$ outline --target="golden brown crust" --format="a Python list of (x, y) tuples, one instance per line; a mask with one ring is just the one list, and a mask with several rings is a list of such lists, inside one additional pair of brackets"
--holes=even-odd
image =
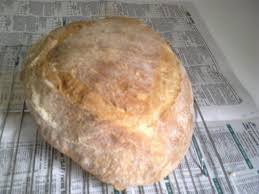
[(26, 91), (27, 103), (36, 120), (41, 127), (40, 131), (42, 135), (48, 142), (80, 164), (85, 169), (103, 181), (113, 184), (117, 189), (122, 189), (128, 186), (146, 184), (156, 182), (169, 173), (171, 169), (176, 167), (184, 155), (191, 141), (193, 112), (192, 95), (191, 87), (186, 73), (179, 61), (166, 42), (161, 38), (159, 34), (154, 32), (138, 20), (119, 17), (113, 17), (101, 20), (88, 22), (77, 22), (51, 32), (31, 48), (27, 56), (22, 76)]

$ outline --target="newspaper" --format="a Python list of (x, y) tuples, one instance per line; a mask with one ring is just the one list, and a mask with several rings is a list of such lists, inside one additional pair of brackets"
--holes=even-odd
[(208, 33), (196, 10), (191, 3), (180, 2), (142, 1), (53, 1), (40, 0), (30, 1), (0, 1), (0, 157), (0, 193), (115, 193), (120, 193), (111, 186), (100, 182), (83, 170), (71, 160), (44, 142), (37, 133), (37, 126), (27, 110), (19, 74), (22, 68), (22, 61), (30, 45), (56, 27), (64, 26), (73, 21), (95, 19), (107, 16), (127, 16), (141, 19), (149, 26), (160, 33), (171, 45), (173, 50), (181, 60), (187, 71), (192, 84), (195, 100), (199, 108), (195, 125), (195, 131), (192, 141), (192, 145), (179, 167), (158, 183), (151, 185), (128, 188), (123, 192), (135, 194), (140, 193), (231, 193), (259, 193), (259, 120), (258, 111), (252, 99), (229, 68), (228, 63)]

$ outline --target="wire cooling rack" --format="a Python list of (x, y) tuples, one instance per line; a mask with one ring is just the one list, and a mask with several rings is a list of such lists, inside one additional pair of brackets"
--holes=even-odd
[[(201, 122), (194, 122), (195, 129), (190, 148), (179, 167), (173, 171), (166, 177), (157, 183), (150, 185), (128, 188), (121, 192), (116, 190), (110, 185), (101, 182), (97, 180), (91, 175), (82, 169), (70, 159), (62, 154), (45, 142), (38, 133), (37, 127), (31, 118), (26, 106), (22, 92), (18, 92), (20, 83), (18, 79), (22, 61), (28, 46), (22, 45), (9, 46), (4, 47), (5, 50), (14, 49), (15, 53), (12, 60), (8, 63), (8, 67), (1, 66), (2, 61), (0, 61), (0, 70), (5, 70), (0, 72), (0, 91), (5, 89), (5, 94), (0, 97), (0, 102), (5, 101), (4, 105), (0, 110), (0, 194), (19, 193), (62, 193), (113, 194), (123, 193), (134, 194), (151, 194), (155, 193), (159, 194), (170, 193), (224, 193), (234, 193), (235, 189), (231, 183), (231, 176), (226, 170), (206, 122), (200, 107), (198, 99), (194, 99), (195, 116), (200, 118)], [(213, 173), (208, 168), (208, 160), (205, 156), (209, 155), (206, 150), (202, 149), (199, 139), (204, 131), (211, 146), (219, 166), (220, 173)], [(186, 21), (193, 22), (191, 17), (184, 15)], [(62, 25), (66, 25), (66, 18), (62, 18)], [(19, 97), (19, 103), (15, 104), (13, 101)], [(178, 12), (184, 13), (184, 11), (180, 6)], [(5, 43), (5, 41), (1, 39), (0, 43)], [(201, 133), (201, 128), (204, 129)], [(32, 37), (27, 39), (33, 39)], [(6, 82), (6, 84), (1, 83)]]

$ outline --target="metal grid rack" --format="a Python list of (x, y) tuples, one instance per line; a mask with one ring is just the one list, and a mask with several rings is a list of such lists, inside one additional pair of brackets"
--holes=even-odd
[[(6, 165), (9, 166), (5, 173), (6, 180), (0, 180), (0, 194), (11, 193), (57, 193), (55, 186), (55, 181), (53, 178), (56, 172), (54, 163), (58, 160), (57, 157), (60, 153), (43, 141), (36, 130), (36, 134), (34, 136), (34, 140), (29, 149), (30, 154), (27, 159), (29, 168), (26, 173), (24, 179), (17, 182), (16, 176), (19, 176), (17, 169), (23, 161), (19, 160), (18, 155), (19, 149), (22, 147), (21, 142), (21, 134), (25, 129), (23, 128), (25, 115), (29, 114), (26, 108), (26, 105), (24, 99), (22, 99), (22, 106), (17, 107), (15, 113), (10, 109), (15, 87), (14, 87), (16, 78), (19, 71), (23, 55), (24, 46), (20, 45), (18, 51), (15, 61), (11, 66), (10, 77), (11, 75), (11, 81), (7, 88), (8, 92), (6, 105), (0, 112), (0, 157), (5, 152), (6, 146), (3, 140), (4, 134), (9, 132), (6, 126), (7, 119), (14, 113), (18, 118), (16, 120), (17, 124), (15, 128), (14, 136), (10, 146), (10, 164)], [(94, 177), (82, 170), (69, 159), (61, 154), (63, 162), (64, 178), (61, 193), (81, 193), (94, 194), (101, 193), (106, 194), (111, 193), (118, 194), (120, 192), (114, 189), (109, 185), (100, 182), (94, 179)], [(155, 193), (159, 194), (170, 193), (186, 193), (186, 189), (187, 186), (184, 180), (186, 176), (182, 172), (184, 165), (187, 170), (187, 175), (191, 180), (192, 192), (187, 192), (188, 193), (199, 193), (199, 187), (195, 180), (195, 176), (191, 169), (191, 164), (186, 155), (181, 164), (176, 170), (171, 172), (169, 176), (159, 182), (152, 185), (130, 188), (121, 192), (121, 193), (135, 193), (144, 194)], [(200, 175), (204, 178), (208, 180), (209, 184), (207, 191), (209, 193), (218, 193), (215, 183), (212, 180), (211, 176), (205, 168), (206, 158), (200, 150), (202, 150), (196, 140), (200, 134), (200, 127), (195, 123), (196, 129), (192, 141), (195, 157), (196, 158), (194, 163), (200, 171)], [(201, 110), (196, 100), (194, 100), (195, 112), (197, 117), (200, 117), (204, 128), (214, 152), (217, 157), (218, 162), (223, 173), (223, 177), (226, 181), (225, 190), (230, 193), (234, 193), (234, 188), (231, 183), (230, 176), (226, 171), (219, 153), (213, 140)], [(39, 172), (36, 169), (36, 164), (42, 159), (39, 154), (42, 150), (46, 150), (47, 159), (45, 164), (46, 172), (43, 180), (38, 177)], [(74, 182), (72, 176), (75, 171), (79, 172), (81, 179), (75, 183), (79, 189), (74, 189)], [(64, 21), (62, 25), (66, 25)], [(1, 162), (0, 165), (5, 166)], [(205, 44), (207, 43), (203, 40)]]
[[(11, 162), (10, 167), (7, 173), (9, 181), (5, 187), (0, 193), (20, 193), (19, 189), (17, 190), (14, 183), (16, 174), (16, 167), (19, 166), (19, 160), (17, 160), (17, 155), (20, 143), (20, 139), (21, 135), (24, 116), (27, 112), (27, 111), (24, 99), (22, 106), (16, 114), (19, 114), (19, 122), (17, 126), (13, 143), (13, 150), (11, 156)], [(154, 192), (160, 194), (174, 192), (182, 193), (175, 171), (172, 171), (171, 176), (167, 176), (165, 179), (167, 183), (165, 188), (161, 185), (165, 183), (158, 182), (151, 186), (141, 186), (134, 188), (135, 193), (139, 193), (142, 194), (147, 193), (151, 193), (145, 191), (147, 187), (153, 187)], [(22, 192), (25, 193), (37, 193), (34, 187), (35, 185), (35, 170), (36, 158), (39, 147), (40, 138), (37, 131), (36, 134), (31, 156), (28, 161), (30, 164), (30, 168), (25, 178), (25, 186)], [(12, 75), (12, 80), (9, 89), (8, 102), (5, 109), (2, 112), (2, 119), (0, 127), (0, 148), (4, 147), (3, 136), (5, 132), (6, 121), (9, 115), (13, 114), (10, 110), (10, 106), (14, 88), (15, 73), (19, 63), (19, 58), (18, 56), (14, 65), (13, 64)], [(209, 138), (211, 144), (216, 155), (228, 186), (230, 192), (234, 194), (234, 190), (231, 184), (229, 175), (226, 171), (223, 164), (222, 160), (218, 152), (215, 144), (212, 138), (209, 130), (205, 121), (198, 103), (194, 99), (195, 112), (201, 119), (206, 132)], [(100, 183), (101, 187), (101, 191), (95, 191), (91, 192), (89, 181), (91, 177), (87, 172), (83, 171), (82, 174), (81, 189), (82, 189), (80, 193), (102, 193), (106, 194), (111, 193), (120, 193), (114, 189), (111, 189), (111, 186), (106, 184)], [(50, 158), (48, 158), (48, 162), (47, 173), (44, 188), (45, 193), (55, 193), (53, 190), (53, 170), (54, 152), (58, 152), (53, 148), (49, 146), (50, 152)], [(71, 180), (71, 167), (72, 163), (71, 159), (66, 158), (67, 166), (65, 173), (65, 178), (64, 193), (74, 193), (71, 189), (72, 185)], [(202, 176), (206, 176), (209, 180), (211, 189), (211, 193), (216, 193), (215, 186), (212, 182), (209, 174), (205, 171), (204, 166), (205, 159), (201, 153), (196, 150), (196, 154), (200, 154), (199, 156), (202, 160), (197, 161), (197, 165), (200, 169)], [(193, 188), (193, 193), (199, 193), (187, 158), (185, 155), (184, 159), (191, 181)], [(193, 141), (195, 141), (195, 135), (199, 133), (199, 128), (196, 128), (196, 132), (193, 137)], [(122, 193), (130, 193), (130, 191), (123, 190)]]

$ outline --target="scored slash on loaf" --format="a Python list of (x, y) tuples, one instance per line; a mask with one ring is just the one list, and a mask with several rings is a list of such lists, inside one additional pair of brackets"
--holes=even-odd
[(25, 89), (27, 105), (39, 126), (39, 131), (46, 141), (52, 145), (58, 150), (70, 157), (84, 169), (102, 181), (111, 184), (116, 188), (120, 190), (130, 186), (149, 184), (156, 182), (167, 175), (177, 166), (184, 156), (191, 142), (193, 115), (193, 99), (190, 81), (182, 65), (165, 40), (158, 34), (138, 20), (124, 17), (112, 17), (99, 20), (75, 22), (52, 31), (32, 46), (27, 55), (21, 77)]

